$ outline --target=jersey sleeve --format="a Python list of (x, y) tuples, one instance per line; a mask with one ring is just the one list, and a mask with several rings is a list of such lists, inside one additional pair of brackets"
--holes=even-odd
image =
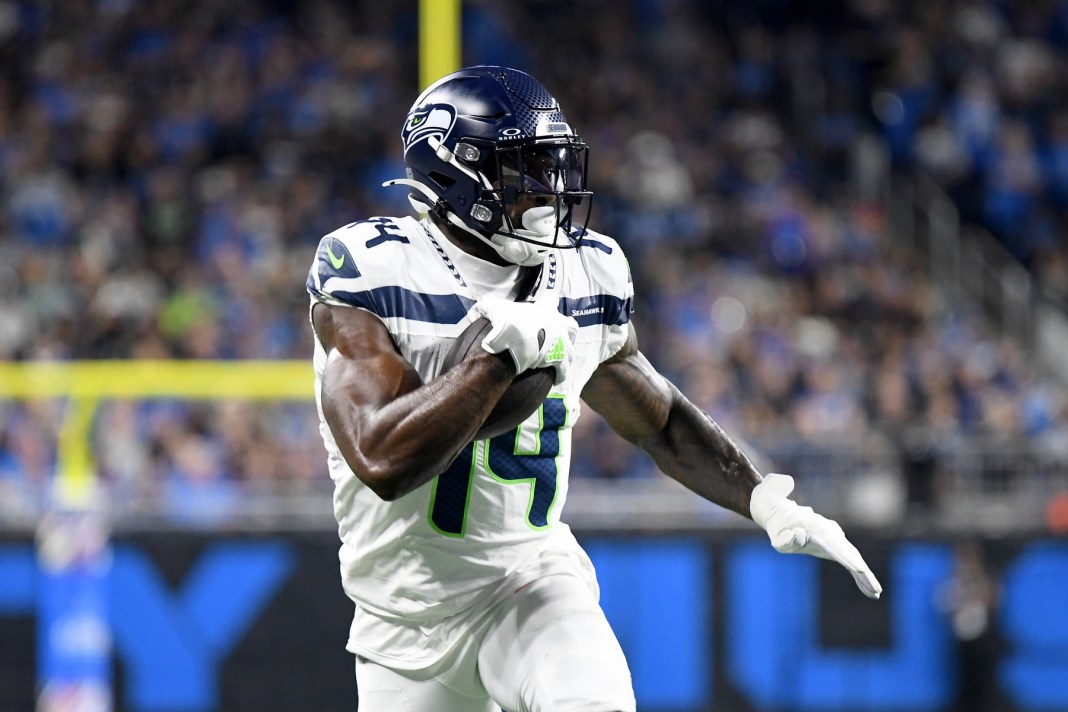
[(629, 333), (634, 301), (633, 283), (629, 263), (621, 248), (615, 240), (606, 236), (590, 232), (583, 240), (580, 247), (585, 268), (593, 284), (593, 295), (586, 300), (571, 305), (571, 314), (581, 327), (597, 324), (602, 326), (602, 342), (599, 356), (602, 362), (616, 354), (626, 343)]
[(327, 235), (321, 239), (308, 275), (306, 286), (312, 300), (331, 304), (362, 308), (384, 318), (380, 297), (384, 289), (395, 282), (398, 274), (405, 270), (403, 252), (396, 249), (411, 244), (410, 220), (385, 217), (375, 217), (349, 224)]
[(312, 300), (334, 305), (351, 306), (375, 312), (373, 295), (357, 263), (352, 235), (346, 233), (352, 228), (343, 228), (323, 237), (320, 241), (308, 275), (306, 286)]

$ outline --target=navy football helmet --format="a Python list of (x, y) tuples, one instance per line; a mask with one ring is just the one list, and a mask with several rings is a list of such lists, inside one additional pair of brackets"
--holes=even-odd
[[(508, 261), (523, 265), (540, 264), (553, 248), (574, 247), (584, 231), (593, 194), (586, 189), (587, 146), (571, 129), (557, 101), (540, 82), (522, 71), (496, 66), (476, 66), (454, 72), (425, 89), (410, 109), (402, 131), (407, 179), (388, 181), (386, 185), (407, 185), (411, 190), (409, 198), (419, 212), (427, 212), (482, 239)], [(575, 209), (584, 203), (585, 215), (580, 226), (573, 225)]]

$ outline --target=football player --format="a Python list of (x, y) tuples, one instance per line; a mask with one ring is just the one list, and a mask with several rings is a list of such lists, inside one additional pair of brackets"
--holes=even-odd
[[(592, 196), (586, 185), (587, 149), (548, 90), (530, 75), (507, 67), (477, 66), (450, 74), (426, 89), (413, 104), (401, 131), (407, 177), (386, 183), (405, 186), (419, 217), (376, 217), (344, 226), (322, 239), (307, 280), (315, 339), (316, 396), (332, 480), (344, 589), (356, 604), (347, 648), (355, 654), (360, 712), (580, 711), (633, 712), (635, 703), (627, 662), (599, 606), (594, 568), (560, 515), (568, 489), (572, 430), (584, 402), (603, 416), (615, 431), (647, 452), (662, 471), (699, 495), (762, 525), (776, 549), (833, 559), (849, 569), (864, 594), (877, 598), (882, 588), (837, 524), (790, 500), (793, 481), (788, 475), (761, 474), (728, 435), (654, 368), (640, 352), (631, 317), (633, 294), (628, 262), (615, 240), (585, 227)], [(472, 443), (474, 435), (518, 372), (553, 367), (556, 383), (540, 407), (514, 431)], [(479, 350), (443, 374), (442, 361), (459, 334), (479, 316), (493, 323)]]

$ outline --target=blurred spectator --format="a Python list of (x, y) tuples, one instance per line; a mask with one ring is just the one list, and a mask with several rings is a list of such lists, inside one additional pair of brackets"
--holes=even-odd
[(976, 540), (958, 542), (955, 548), (953, 572), (940, 593), (940, 606), (947, 616), (957, 644), (957, 698), (953, 709), (957, 712), (991, 712), (1005, 708), (998, 698), (997, 662), (1000, 654), (997, 621), (1000, 593), (996, 578), (988, 569), (981, 542)]

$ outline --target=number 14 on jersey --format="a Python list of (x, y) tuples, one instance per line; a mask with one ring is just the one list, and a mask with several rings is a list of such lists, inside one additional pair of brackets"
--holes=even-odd
[(512, 431), (484, 441), (477, 441), (467, 446), (445, 472), (436, 479), (431, 497), (429, 517), (430, 524), (444, 536), (461, 537), (465, 534), (473, 479), (483, 471), (501, 485), (530, 486), (526, 517), (526, 524), (535, 530), (549, 526), (549, 515), (557, 495), (558, 457), (560, 453), (560, 433), (567, 421), (567, 409), (562, 395), (550, 395), (533, 415)]

